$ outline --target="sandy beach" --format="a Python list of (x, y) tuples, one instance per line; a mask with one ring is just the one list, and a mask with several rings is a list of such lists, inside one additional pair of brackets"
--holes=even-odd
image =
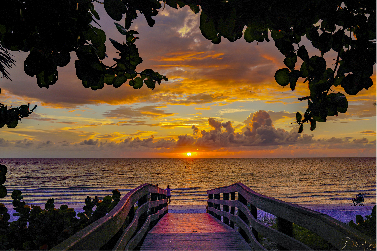
[(355, 221), (356, 219), (356, 215), (360, 215), (364, 217), (371, 214), (374, 205), (370, 204), (362, 206), (344, 205), (313, 205), (303, 206), (310, 209), (321, 213), (326, 214), (342, 222), (348, 223), (348, 222), (352, 220)]
[[(300, 205), (310, 209), (330, 216), (342, 222), (347, 223), (352, 220), (355, 221), (357, 215), (361, 215), (364, 217), (371, 214), (372, 209), (374, 205), (357, 206), (347, 205)], [(169, 205), (169, 213), (206, 213), (206, 205)], [(274, 218), (274, 216), (270, 214), (260, 210), (258, 210), (258, 219), (269, 218)]]

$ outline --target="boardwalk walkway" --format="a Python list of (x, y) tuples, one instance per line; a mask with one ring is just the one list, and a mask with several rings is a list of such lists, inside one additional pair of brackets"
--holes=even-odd
[(206, 213), (181, 214), (179, 213), (167, 213), (147, 235), (140, 250), (250, 250), (249, 246), (238, 232)]

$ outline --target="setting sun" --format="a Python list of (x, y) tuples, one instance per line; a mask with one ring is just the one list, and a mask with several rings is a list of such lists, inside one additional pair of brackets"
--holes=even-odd
[(191, 152), (187, 152), (187, 156), (190, 157), (191, 156)]

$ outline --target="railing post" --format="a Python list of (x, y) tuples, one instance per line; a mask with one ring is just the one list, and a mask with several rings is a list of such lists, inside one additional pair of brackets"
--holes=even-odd
[[(234, 215), (235, 215), (235, 208), (233, 205), (230, 209), (230, 213)], [(234, 201), (235, 199), (235, 192), (232, 192), (230, 193), (231, 197), (230, 199)], [(234, 222), (232, 221), (230, 221), (230, 225), (233, 229), (234, 227)]]
[[(148, 212), (146, 212), (139, 216), (137, 231), (139, 230), (142, 225), (143, 225), (146, 220), (148, 216)], [(147, 194), (139, 199), (138, 202), (138, 207), (139, 207), (144, 204), (147, 203), (150, 198), (150, 193)]]
[[(220, 200), (220, 194), (214, 194), (214, 199)], [(220, 204), (214, 204), (214, 208), (218, 210), (220, 210)], [(220, 220), (221, 220), (221, 215), (217, 215), (216, 213), (215, 217)]]
[(132, 206), (129, 212), (125, 222), (124, 229), (128, 227), (129, 223), (130, 225), (131, 223), (132, 222), (135, 215), (135, 208), (136, 207)]
[[(285, 219), (278, 217), (277, 218), (277, 227), (278, 231), (279, 231), (291, 237), (293, 237), (293, 223)], [(280, 245), (277, 245), (277, 248), (280, 250), (287, 250), (287, 249)]]
[[(229, 200), (229, 193), (223, 193), (223, 200)], [(227, 205), (223, 205), (223, 209), (225, 212), (229, 212), (229, 206)], [(229, 219), (228, 217), (224, 217), (223, 220), (224, 223), (228, 225), (229, 225)]]
[[(252, 215), (256, 220), (257, 218), (257, 209), (254, 205), (250, 204), (249, 203), (250, 209), (250, 211)], [(257, 241), (259, 241), (258, 234), (258, 233), (255, 228), (252, 228), (252, 232)]]
[[(211, 207), (213, 207), (213, 203), (208, 201), (208, 205), (207, 212), (212, 215), (213, 215), (215, 214), (211, 211), (210, 210)], [(209, 200), (213, 199), (213, 194), (208, 194), (208, 198)]]
[[(159, 209), (160, 205), (158, 206), (154, 206), (150, 208), (150, 210), (149, 214), (151, 215), (157, 213)], [(158, 193), (151, 193), (150, 200), (153, 201), (158, 201), (159, 195)], [(151, 222), (149, 228), (150, 229), (151, 229), (157, 224), (158, 220), (158, 219), (156, 220)]]
[[(249, 224), (249, 223), (247, 218), (245, 214), (244, 214), (240, 208), (238, 210), (238, 215), (240, 219), (244, 221), (248, 226)], [(239, 232), (243, 237), (246, 241), (246, 242), (250, 243), (249, 237), (248, 236), (245, 231), (241, 228), (239, 228)], [(247, 206), (247, 201), (238, 191), (238, 201), (246, 206)]]
[[(159, 196), (159, 194), (157, 193), (151, 193), (151, 201), (157, 201)], [(153, 207), (150, 209), (150, 213), (153, 214), (157, 212), (158, 210), (158, 208), (157, 207)]]

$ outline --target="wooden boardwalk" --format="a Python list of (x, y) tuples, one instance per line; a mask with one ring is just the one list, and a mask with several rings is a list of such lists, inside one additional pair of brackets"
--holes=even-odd
[(147, 235), (140, 250), (250, 250), (249, 246), (239, 233), (230, 227), (226, 225), (209, 214), (205, 213), (182, 214), (176, 213), (167, 213)]
[[(293, 235), (293, 223), (305, 228), (318, 235), (338, 250), (352, 249), (356, 246), (375, 249), (375, 241), (371, 238), (345, 224), (326, 215), (292, 204), (262, 195), (257, 193), (240, 182), (229, 186), (208, 190), (207, 213), (168, 213), (168, 208), (166, 190), (150, 184), (144, 184), (127, 193), (109, 213), (73, 235), (56, 246), (51, 250), (98, 250), (102, 249), (125, 250), (134, 250), (141, 246), (141, 250), (250, 250), (250, 247), (259, 250), (266, 250), (256, 237), (260, 234), (271, 240), (282, 248), (290, 250), (312, 250), (307, 245), (295, 239)], [(277, 216), (277, 229), (271, 228), (257, 220), (257, 213), (259, 209)], [(232, 225), (241, 232), (243, 237), (227, 224)], [(154, 222), (158, 223), (151, 229)]]

